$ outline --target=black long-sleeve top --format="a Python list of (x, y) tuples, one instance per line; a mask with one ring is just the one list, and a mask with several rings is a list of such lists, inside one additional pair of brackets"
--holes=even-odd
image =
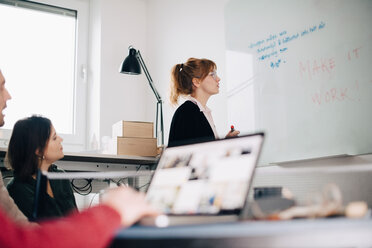
[[(61, 217), (66, 215), (72, 211), (77, 210), (77, 206), (69, 180), (50, 180), (50, 184), (54, 195), (54, 197), (49, 196), (45, 191), (45, 202), (40, 204), (44, 204), (40, 208), (39, 217), (40, 219), (57, 217)], [(35, 195), (36, 184), (36, 180), (31, 177), (27, 178), (25, 181), (21, 181), (16, 175), (13, 180), (9, 183), (7, 187), (9, 194), (14, 200), (14, 201), (18, 207), (29, 220), (31, 220), (33, 211)], [(58, 170), (55, 165), (52, 165), (49, 171), (54, 172), (63, 172)]]
[(198, 106), (194, 103), (190, 101), (185, 101), (176, 111), (172, 119), (169, 136), (168, 146), (172, 146), (191, 143), (201, 141), (216, 140), (212, 129), (208, 121), (203, 112), (201, 112)]

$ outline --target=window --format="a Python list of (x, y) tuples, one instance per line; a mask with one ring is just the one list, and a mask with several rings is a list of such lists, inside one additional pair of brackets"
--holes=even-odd
[(33, 2), (14, 0), (0, 0), (0, 30), (1, 34), (0, 45), (0, 67), (6, 79), (6, 85), (12, 96), (12, 100), (8, 101), (4, 127), (1, 131), (2, 146), (6, 146), (14, 123), (20, 119), (35, 114), (40, 114), (51, 119), (56, 130), (64, 139), (65, 150), (76, 151), (85, 149), (85, 119), (86, 91), (84, 71), (87, 59), (87, 34), (88, 2), (72, 0), (49, 0)]

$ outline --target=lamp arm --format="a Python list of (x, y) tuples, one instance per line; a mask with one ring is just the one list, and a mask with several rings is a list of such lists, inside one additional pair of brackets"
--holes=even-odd
[(138, 49), (136, 54), (138, 61), (139, 61), (142, 68), (148, 80), (150, 86), (158, 102), (162, 102), (160, 95), (157, 90), (149, 73), (147, 68), (141, 55), (139, 50)]
[(161, 100), (157, 102), (156, 115), (156, 130), (158, 130), (158, 126), (160, 123), (161, 139), (161, 145), (164, 145), (164, 132), (163, 115), (162, 102)]
[(146, 76), (150, 86), (157, 100), (156, 117), (156, 136), (158, 139), (158, 126), (160, 123), (161, 139), (161, 145), (164, 145), (164, 130), (163, 115), (162, 100), (154, 84), (146, 66), (142, 57), (139, 50), (137, 50), (136, 55), (137, 59), (139, 62)]

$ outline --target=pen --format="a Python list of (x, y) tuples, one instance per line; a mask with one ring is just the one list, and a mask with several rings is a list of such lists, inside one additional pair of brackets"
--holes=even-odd
[(232, 133), (235, 129), (234, 130), (234, 125), (231, 125), (231, 131)]

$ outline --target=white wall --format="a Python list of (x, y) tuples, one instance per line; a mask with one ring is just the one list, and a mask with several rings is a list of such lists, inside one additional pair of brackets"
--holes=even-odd
[(124, 75), (118, 73), (118, 68), (128, 52), (127, 47), (131, 45), (140, 50), (157, 89), (164, 100), (164, 112), (165, 140), (167, 144), (170, 123), (175, 108), (169, 104), (169, 93), (170, 71), (174, 64), (186, 61), (189, 57), (208, 58), (213, 60), (217, 63), (219, 75), (222, 79), (220, 85), (220, 94), (211, 98), (209, 104), (219, 133), (222, 137), (228, 132), (226, 94), (226, 85), (224, 85), (225, 63), (224, 12), (224, 6), (227, 0), (207, 0), (203, 1), (193, 0), (180, 0), (176, 1), (166, 0), (91, 0), (90, 55), (88, 117), (87, 139), (88, 149), (95, 149), (93, 136), (99, 144), (99, 139), (103, 136), (111, 136), (111, 125), (120, 120), (155, 121), (156, 102), (155, 97), (149, 87), (145, 75), (135, 76)]
[[(211, 97), (208, 104), (212, 111), (213, 117), (219, 133), (223, 138), (228, 131), (227, 115), (226, 86), (224, 83), (225, 73), (225, 51), (224, 6), (227, 0), (179, 0), (175, 1), (171, 0), (149, 0), (147, 7), (148, 56), (145, 58), (154, 81), (157, 85), (164, 101), (165, 139), (167, 144), (170, 122), (176, 108), (170, 105), (169, 100), (170, 71), (173, 65), (184, 62), (190, 57), (204, 58), (208, 58), (216, 62), (218, 69), (218, 73), (221, 78), (220, 89), (220, 94), (216, 96)], [(155, 110), (155, 100), (148, 107)], [(150, 111), (148, 118), (153, 118)]]
[(90, 53), (90, 63), (88, 92), (89, 96), (88, 106), (87, 141), (87, 146), (88, 150), (96, 149), (94, 136), (99, 145), (100, 139), (104, 136), (111, 136), (111, 128), (112, 124), (120, 120), (130, 120), (149, 121), (146, 116), (147, 99), (145, 94), (148, 89), (146, 80), (144, 76), (131, 76), (119, 73), (119, 68), (122, 61), (128, 54), (128, 46), (133, 45), (144, 53), (146, 52), (146, 1), (140, 0), (91, 0)]

